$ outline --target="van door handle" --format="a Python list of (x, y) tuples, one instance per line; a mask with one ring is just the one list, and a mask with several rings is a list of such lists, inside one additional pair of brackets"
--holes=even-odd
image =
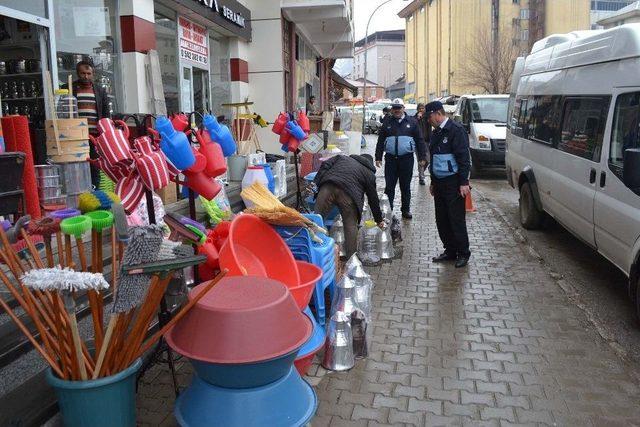
[(591, 168), (590, 172), (589, 183), (591, 184), (595, 184), (596, 180), (596, 175), (597, 173), (595, 168)]
[(602, 171), (600, 177), (600, 187), (603, 188), (605, 187), (606, 181), (606, 172), (604, 171)]

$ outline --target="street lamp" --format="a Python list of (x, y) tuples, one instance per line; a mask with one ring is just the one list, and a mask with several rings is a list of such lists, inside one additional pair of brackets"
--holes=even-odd
[[(366, 109), (367, 99), (366, 95), (367, 81), (367, 71), (368, 57), (367, 50), (368, 42), (369, 26), (374, 15), (380, 8), (394, 0), (386, 0), (375, 8), (371, 14), (368, 20), (365, 32), (364, 51), (364, 72), (363, 95), (363, 116), (362, 133), (365, 134), (366, 113)], [(408, 0), (402, 0), (405, 1), (410, 1)]]

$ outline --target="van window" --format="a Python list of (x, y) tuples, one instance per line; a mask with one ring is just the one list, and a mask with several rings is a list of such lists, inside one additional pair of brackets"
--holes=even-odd
[(623, 174), (624, 156), (625, 150), (632, 148), (640, 148), (640, 92), (622, 94), (617, 98), (614, 116), (611, 141), (609, 163), (611, 171), (623, 180)]
[(517, 98), (515, 102), (512, 123), (514, 130), (511, 131), (518, 136), (529, 139), (533, 141), (554, 145), (559, 139), (559, 126), (561, 109), (560, 105), (562, 97), (558, 96), (545, 95), (543, 96), (534, 96), (527, 99)]
[(468, 100), (471, 116), (471, 121), (477, 123), (506, 123), (507, 121), (509, 99), (505, 97), (501, 98), (477, 98)]
[(606, 116), (610, 99), (609, 97), (573, 97), (565, 99), (563, 119), (561, 129), (561, 135), (558, 149), (565, 152), (596, 162), (600, 160)]

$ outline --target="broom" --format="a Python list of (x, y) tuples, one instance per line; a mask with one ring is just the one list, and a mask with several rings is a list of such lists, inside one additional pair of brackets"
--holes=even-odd
[(245, 210), (248, 213), (254, 214), (270, 224), (288, 226), (303, 226), (315, 231), (327, 234), (327, 231), (294, 209), (286, 206), (266, 188), (261, 184), (257, 182), (241, 191), (241, 197), (252, 202), (254, 206)]

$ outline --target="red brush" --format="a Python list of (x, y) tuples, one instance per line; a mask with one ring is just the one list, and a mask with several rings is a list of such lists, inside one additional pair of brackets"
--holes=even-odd
[(51, 235), (60, 231), (60, 225), (61, 219), (49, 217), (45, 217), (38, 220), (32, 221), (29, 223), (28, 230), (29, 234), (34, 235), (42, 236), (44, 241), (47, 261), (49, 268), (53, 267), (54, 262), (51, 241)]

